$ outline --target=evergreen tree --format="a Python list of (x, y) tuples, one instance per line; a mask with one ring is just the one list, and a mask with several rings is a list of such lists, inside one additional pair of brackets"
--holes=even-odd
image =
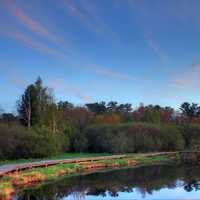
[(42, 125), (44, 121), (44, 117), (46, 110), (47, 106), (52, 103), (53, 99), (53, 98), (48, 92), (47, 88), (45, 87), (43, 87), (42, 81), (43, 80), (39, 77), (35, 83), (30, 85), (26, 88), (24, 93), (18, 103), (18, 111), (20, 119), (24, 125), (28, 127), (29, 128), (34, 125)]

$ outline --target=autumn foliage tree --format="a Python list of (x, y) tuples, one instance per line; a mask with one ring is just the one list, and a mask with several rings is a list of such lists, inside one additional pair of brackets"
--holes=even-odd
[(56, 102), (52, 90), (44, 86), (40, 77), (32, 84), (28, 85), (18, 102), (18, 115), (15, 116), (9, 113), (0, 112), (0, 158), (43, 157), (66, 151), (84, 151), (107, 152), (117, 153), (154, 151), (167, 150), (175, 150), (190, 146), (199, 142), (200, 128), (200, 108), (199, 104), (186, 102), (181, 105), (179, 113), (170, 107), (163, 107), (159, 105), (146, 105), (142, 104), (138, 107), (133, 109), (131, 103), (118, 103), (117, 101), (88, 103), (84, 105), (75, 105), (67, 101)]
[(104, 114), (96, 116), (94, 120), (95, 124), (119, 124), (121, 122), (121, 118), (120, 118), (119, 114), (115, 113), (107, 113), (109, 114)]

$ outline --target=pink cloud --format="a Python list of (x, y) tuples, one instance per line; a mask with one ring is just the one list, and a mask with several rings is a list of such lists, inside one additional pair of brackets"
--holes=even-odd
[(14, 75), (13, 74), (10, 78), (11, 83), (17, 87), (24, 87), (26, 85), (25, 81), (18, 77)]
[(107, 78), (115, 78), (119, 80), (127, 80), (125, 81), (132, 80), (136, 80), (136, 78), (130, 75), (119, 72), (105, 68), (97, 66), (98, 65), (92, 65), (91, 67), (94, 71), (96, 73), (99, 75), (103, 76)]
[(14, 30), (10, 29), (9, 31), (1, 30), (0, 29), (0, 34), (1, 34), (5, 36), (13, 39), (19, 42), (27, 47), (44, 54), (52, 57), (52, 56), (58, 59), (62, 59), (66, 58), (66, 54), (62, 53), (63, 52), (58, 51), (55, 49), (50, 48), (44, 44), (43, 44), (40, 42), (34, 40), (25, 34), (16, 30)]
[(177, 76), (172, 79), (172, 84), (177, 87), (181, 89), (189, 88), (193, 89), (198, 88), (199, 90), (200, 86), (200, 78), (199, 80), (200, 74), (200, 64), (196, 63), (198, 64), (194, 64), (188, 68), (189, 69), (185, 71), (181, 74)]
[(34, 33), (41, 36), (58, 45), (62, 43), (61, 42), (60, 39), (59, 39), (54, 35), (50, 33), (48, 29), (38, 22), (36, 21), (26, 14), (24, 10), (16, 5), (14, 2), (15, 1), (8, 0), (4, 0), (4, 4), (5, 6), (12, 15), (22, 24), (28, 29), (32, 31)]
[(86, 103), (94, 101), (94, 99), (90, 96), (85, 93), (86, 92), (82, 90), (82, 89), (77, 86), (65, 81), (64, 79), (60, 78), (56, 78), (56, 79), (54, 78), (50, 83), (50, 87), (55, 88), (57, 92), (58, 91), (62, 93), (72, 93), (70, 94), (78, 98), (84, 103)]

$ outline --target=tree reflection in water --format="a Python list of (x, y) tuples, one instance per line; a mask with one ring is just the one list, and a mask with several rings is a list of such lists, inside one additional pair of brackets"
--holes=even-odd
[(70, 197), (75, 200), (81, 200), (85, 199), (88, 195), (92, 195), (102, 197), (98, 199), (108, 196), (115, 197), (119, 196), (119, 192), (130, 193), (139, 192), (144, 198), (146, 194), (152, 195), (154, 192), (164, 188), (172, 189), (178, 187), (183, 187), (185, 191), (189, 192), (194, 190), (195, 191), (200, 190), (200, 171), (197, 167), (179, 166), (173, 166), (159, 165), (157, 166), (142, 167), (133, 169), (124, 169), (107, 172), (96, 173), (92, 174), (68, 178), (58, 182), (44, 185), (30, 189), (28, 189), (18, 194), (18, 196), (14, 199), (19, 200), (60, 200), (66, 197)]

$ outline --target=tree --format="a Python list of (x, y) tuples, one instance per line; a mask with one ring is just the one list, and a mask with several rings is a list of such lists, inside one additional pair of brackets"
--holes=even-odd
[(106, 107), (106, 103), (105, 102), (101, 102), (99, 103), (98, 102), (94, 103), (86, 104), (87, 109), (91, 112), (96, 113), (94, 114), (98, 114), (106, 112), (107, 108)]
[(4, 113), (1, 115), (1, 119), (3, 123), (4, 122), (8, 124), (17, 120), (17, 116), (16, 118), (12, 113)]
[(105, 114), (97, 115), (94, 121), (95, 121), (96, 124), (119, 124), (121, 122), (121, 118), (120, 118), (119, 114), (115, 113), (107, 113)]
[(37, 124), (42, 124), (44, 119), (44, 114), (46, 111), (47, 106), (54, 104), (54, 98), (52, 93), (54, 93), (48, 88), (43, 86), (43, 83), (41, 78), (39, 76), (34, 85), (36, 93), (35, 100), (35, 105), (34, 105), (36, 113), (35, 111), (33, 114), (33, 118), (34, 122), (32, 123)]
[(199, 117), (200, 115), (200, 106), (198, 104), (194, 103), (191, 104), (187, 102), (185, 102), (181, 105), (180, 109), (185, 116), (191, 118), (195, 117)]
[(170, 107), (164, 107), (166, 108), (162, 108), (160, 111), (160, 117), (162, 122), (167, 123), (172, 122), (174, 117), (174, 109)]
[(58, 109), (60, 110), (64, 110), (62, 111), (66, 110), (64, 111), (69, 110), (70, 110), (74, 108), (74, 105), (71, 103), (67, 101), (62, 101), (58, 102)]
[(128, 103), (124, 104), (120, 104), (117, 108), (117, 111), (121, 113), (127, 113), (132, 111), (132, 105)]
[(78, 132), (82, 132), (85, 127), (90, 123), (92, 118), (92, 114), (89, 112), (88, 111), (88, 110), (83, 107), (77, 107), (73, 109), (72, 108), (71, 112), (69, 112), (68, 118), (72, 125), (78, 130), (80, 131)]
[(29, 128), (34, 125), (41, 125), (43, 122), (44, 113), (47, 105), (51, 104), (53, 100), (53, 96), (48, 93), (48, 88), (43, 87), (41, 78), (39, 77), (35, 83), (30, 85), (26, 88), (24, 93), (21, 97), (18, 103), (18, 109), (19, 117), (23, 124)]
[(117, 111), (118, 103), (114, 101), (109, 101), (111, 102), (107, 103), (107, 111), (110, 112), (116, 112)]
[(151, 108), (146, 108), (144, 114), (143, 120), (146, 122), (154, 123), (159, 124), (160, 122), (160, 115), (159, 111), (156, 110)]
[(33, 84), (32, 84), (28, 86), (25, 91), (18, 103), (18, 109), (19, 117), (22, 123), (29, 128), (31, 127), (32, 123), (33, 108), (36, 100), (35, 99), (35, 88)]
[(0, 116), (3, 112), (3, 110), (0, 106)]

